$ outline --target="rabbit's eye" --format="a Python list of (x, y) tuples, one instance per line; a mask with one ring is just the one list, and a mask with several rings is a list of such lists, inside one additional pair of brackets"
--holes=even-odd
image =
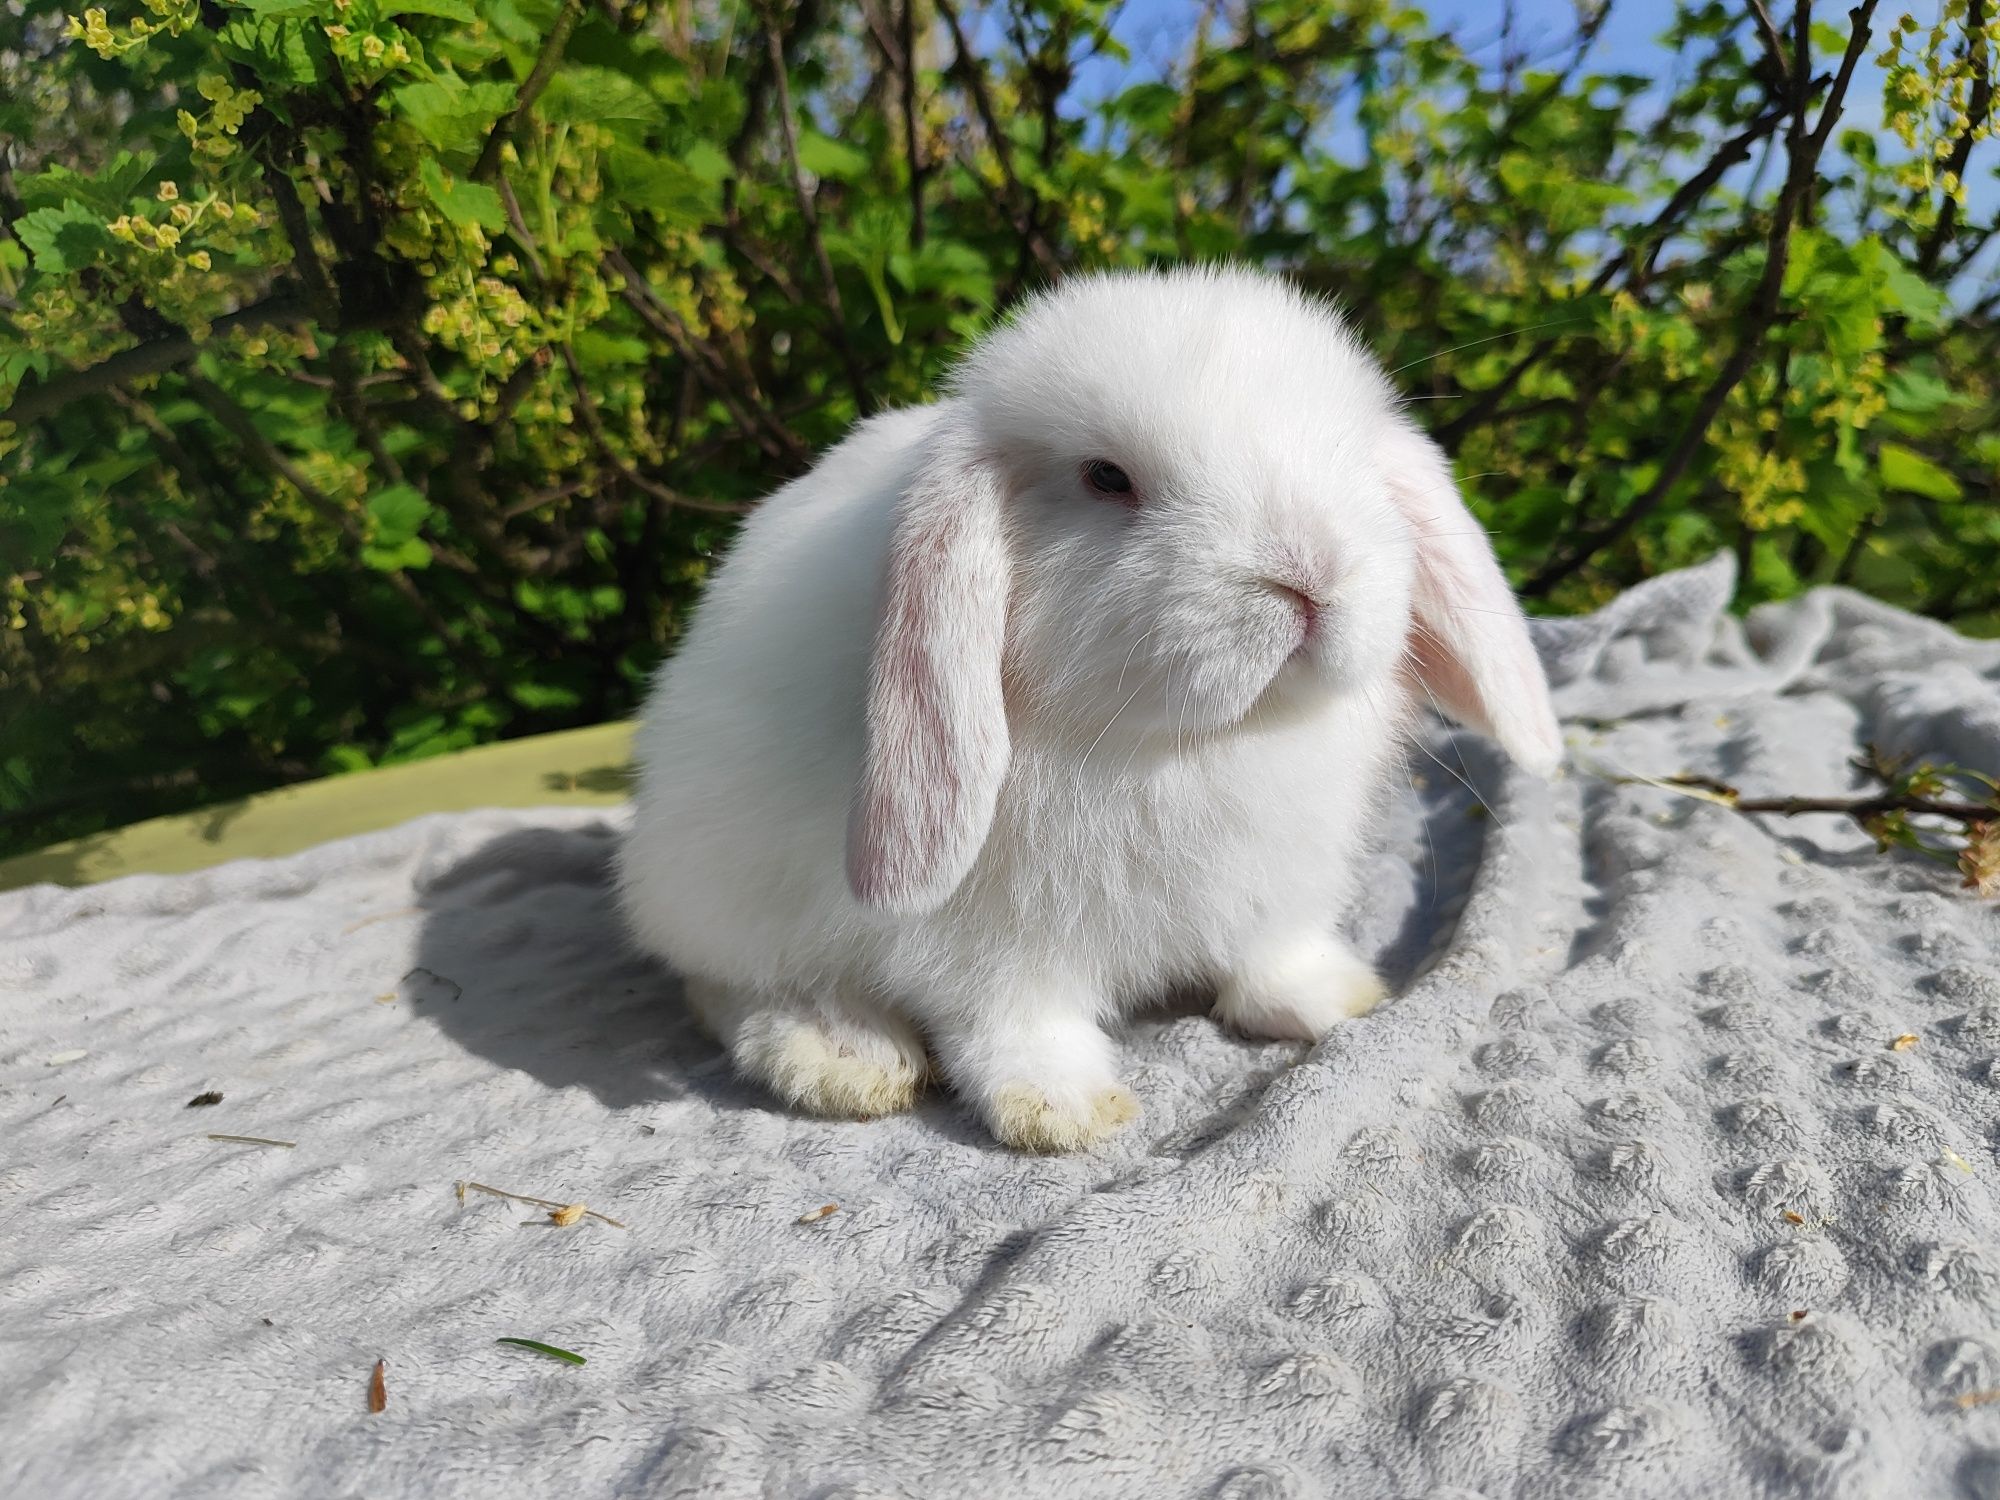
[(1083, 475), (1087, 484), (1098, 493), (1115, 497), (1129, 497), (1133, 491), (1133, 484), (1126, 472), (1117, 466), (1106, 461), (1090, 461), (1084, 466)]

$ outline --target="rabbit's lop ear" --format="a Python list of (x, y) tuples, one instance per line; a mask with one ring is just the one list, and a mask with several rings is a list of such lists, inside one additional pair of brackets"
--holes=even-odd
[(1383, 439), (1377, 453), (1392, 496), (1414, 528), (1416, 552), (1414, 615), (1410, 652), (1413, 674), (1444, 712), (1495, 740), (1518, 764), (1539, 775), (1550, 775), (1562, 760), (1561, 739), (1546, 680), (1518, 604), (1499, 567), (1487, 536), (1459, 498), (1446, 458), (1436, 444), (1398, 418)]
[(847, 866), (851, 891), (866, 906), (901, 914), (922, 914), (943, 905), (964, 879), (986, 839), (1011, 751), (1001, 682), (1011, 569), (1001, 518), (1002, 482), (994, 464), (947, 421), (931, 453), (900, 500), (887, 564), (884, 602), (875, 640), (867, 697), (865, 761), (848, 831)]

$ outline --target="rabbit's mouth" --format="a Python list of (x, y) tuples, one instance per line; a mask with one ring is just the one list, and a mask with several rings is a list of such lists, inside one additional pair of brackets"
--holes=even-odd
[(1279, 663), (1262, 689), (1258, 692), (1233, 727), (1238, 730), (1255, 730), (1309, 718), (1324, 711), (1340, 694), (1340, 685), (1327, 669), (1313, 637), (1307, 636)]

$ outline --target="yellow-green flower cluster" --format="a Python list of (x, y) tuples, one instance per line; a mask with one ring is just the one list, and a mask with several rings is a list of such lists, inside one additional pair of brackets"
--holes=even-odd
[(1739, 512), (1747, 526), (1761, 532), (1796, 522), (1806, 509), (1806, 472), (1801, 458), (1771, 442), (1780, 422), (1780, 413), (1769, 405), (1738, 403), (1711, 431), (1717, 481), (1736, 498)]
[(343, 23), (329, 23), (323, 29), (331, 49), (351, 83), (372, 87), (389, 74), (409, 67), (413, 60), (410, 35), (399, 26), (385, 20), (371, 28), (356, 30)]
[(199, 119), (185, 107), (176, 111), (176, 119), (180, 130), (198, 155), (219, 161), (234, 155), (238, 147), (234, 139), (246, 118), (263, 99), (256, 89), (237, 89), (219, 74), (204, 74), (197, 81), (197, 92), (212, 105), (205, 118)]
[[(1981, 120), (1973, 119), (1973, 94), (1980, 81), (2000, 71), (2000, 16), (1991, 16), (1981, 29), (1967, 26), (1968, 0), (1942, 0), (1928, 26), (1906, 12), (1890, 28), (1887, 47), (1878, 60), (1884, 68), (1884, 122), (1912, 156), (1894, 168), (1892, 175), (1906, 190), (1927, 197), (1936, 194), (1964, 206), (1964, 185), (1957, 173), (1943, 166), (1964, 141), (1978, 143), (1993, 135), (1994, 125), (1990, 109)], [(1966, 45), (1953, 51), (1962, 37)]]
[(512, 371), (550, 341), (551, 333), (545, 316), (528, 302), (519, 289), (494, 275), (478, 275), (462, 290), (433, 283), (435, 299), (422, 318), (423, 331), (443, 346), (458, 351), (478, 377), (478, 396), (467, 401), (466, 417), (475, 418), (483, 404), (490, 402)]
[(67, 35), (72, 39), (81, 41), (101, 58), (112, 59), (140, 47), (153, 36), (162, 33), (177, 37), (199, 22), (199, 0), (142, 0), (144, 7), (156, 20), (134, 16), (120, 32), (110, 25), (107, 11), (101, 7), (88, 8), (81, 17), (67, 16)]

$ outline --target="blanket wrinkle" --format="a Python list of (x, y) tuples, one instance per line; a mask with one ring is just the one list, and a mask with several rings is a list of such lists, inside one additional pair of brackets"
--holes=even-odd
[[(1482, 740), (1437, 724), (1393, 808), (1353, 930), (1399, 996), (1313, 1050), (1225, 1036), (1188, 996), (1132, 1023), (1120, 1043), (1144, 1118), (1094, 1156), (1032, 1159), (1003, 1152), (946, 1096), (873, 1123), (800, 1119), (734, 1078), (660, 972), (621, 943), (607, 883), (621, 817), (563, 810), (442, 815), (280, 859), (0, 898), (0, 1493), (46, 1496), (481, 1496), (552, 1489), (653, 1496), (1406, 1497), (2000, 1494), (2000, 920), (1936, 865), (1880, 854), (1844, 819), (1762, 820), (1575, 770), (1549, 784), (1517, 774)], [(1634, 587), (1589, 617), (1534, 622), (1578, 767), (1722, 776), (1756, 795), (1845, 791), (1860, 744), (2000, 767), (2000, 649), (1838, 588), (1732, 616), (1729, 556)], [(465, 1179), (610, 1215), (558, 1227), (542, 1209), (453, 1188)], [(578, 1351), (582, 1367), (494, 1342), (512, 1336)], [(374, 1361), (385, 1359), (386, 1411), (367, 1411)]]

